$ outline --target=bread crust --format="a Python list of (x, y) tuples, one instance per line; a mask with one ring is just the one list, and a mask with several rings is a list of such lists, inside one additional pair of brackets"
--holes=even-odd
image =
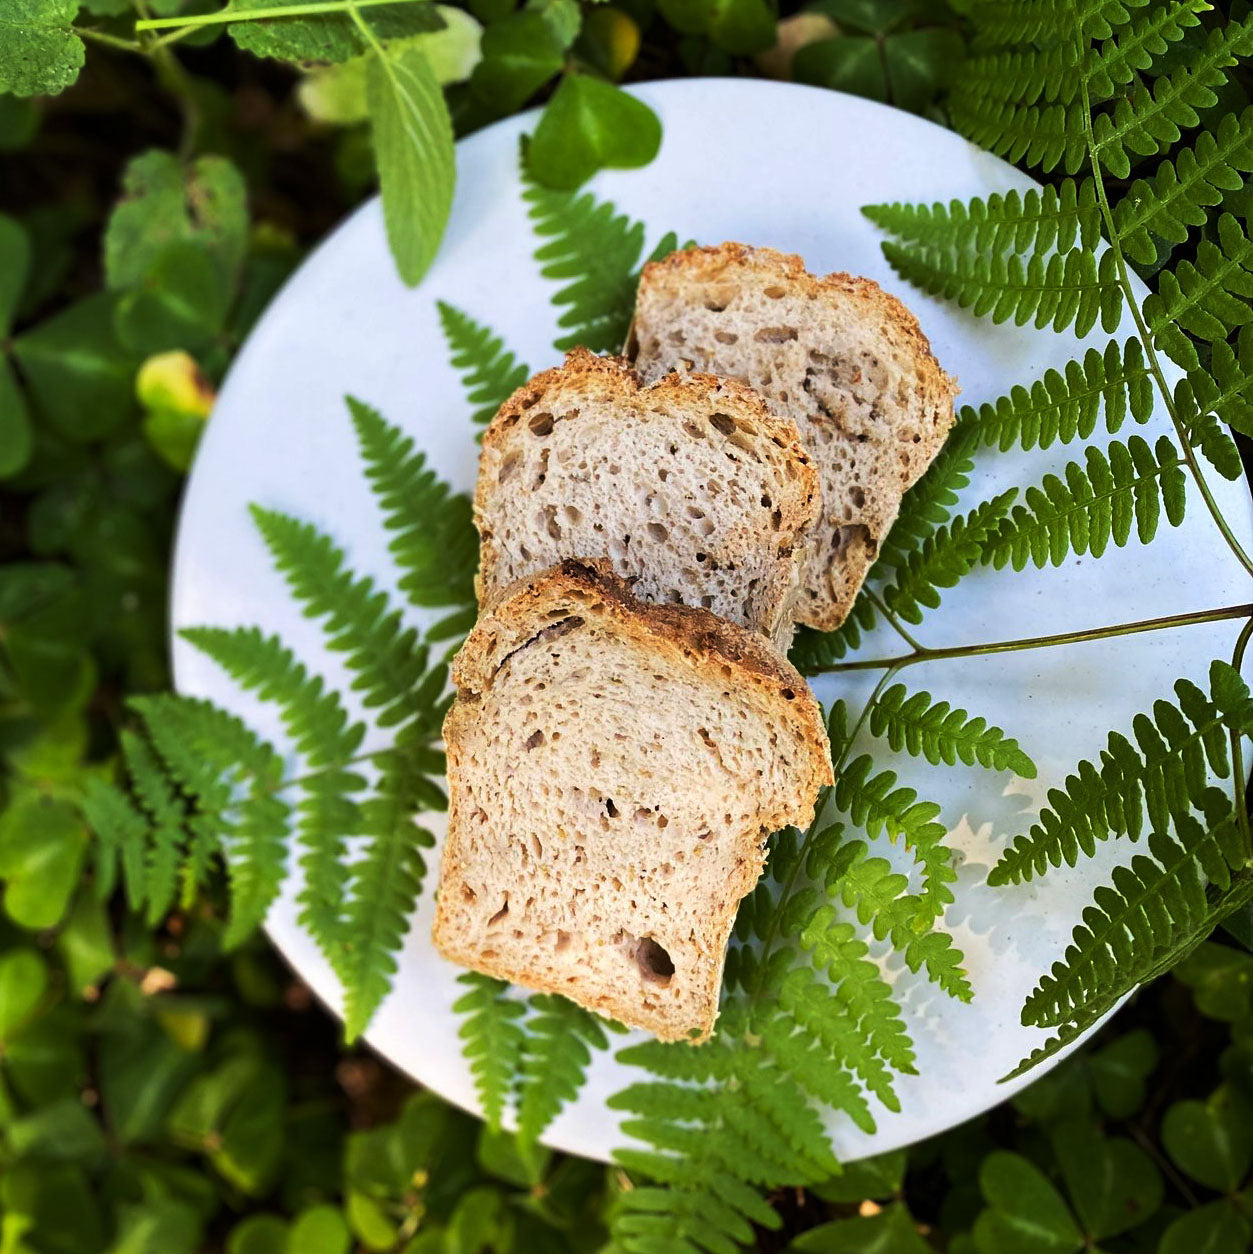
[[(822, 711), (797, 671), (761, 637), (695, 607), (640, 603), (605, 562), (570, 560), (515, 584), (481, 618), (455, 660), (452, 672), (458, 695), (444, 722), (450, 788), (450, 823), (443, 857), (433, 939), (437, 949), (451, 960), (540, 991), (560, 993), (627, 1024), (642, 1027), (665, 1039), (706, 1040), (714, 1027), (726, 942), (739, 903), (761, 876), (763, 835), (785, 826), (809, 824), (820, 789), (834, 782)], [(675, 1027), (671, 1017), (647, 1011), (628, 994), (585, 995), (585, 991), (484, 954), (457, 929), (448, 902), (465, 879), (463, 829), (467, 799), (458, 783), (467, 767), (462, 755), (479, 719), (482, 698), (513, 656), (573, 617), (591, 619), (658, 658), (657, 665), (688, 669), (713, 685), (729, 683), (751, 686), (777, 706), (780, 720), (792, 720), (808, 753), (796, 789), (756, 813), (757, 828), (734, 835), (739, 851), (735, 872), (721, 888), (699, 945), (706, 958), (693, 999), (695, 1035)]]
[[(673, 423), (675, 440), (691, 442), (683, 428), (691, 416), (715, 407), (726, 411), (741, 429), (773, 445), (791, 477), (770, 490), (782, 509), (778, 531), (773, 537), (754, 536), (726, 549), (723, 558), (730, 570), (750, 560), (756, 564), (778, 547), (778, 562), (773, 569), (769, 565), (753, 602), (753, 613), (739, 619), (773, 637), (782, 649), (791, 638), (792, 604), (798, 587), (806, 533), (822, 512), (819, 476), (802, 444), (795, 422), (774, 415), (756, 392), (741, 383), (704, 374), (669, 375), (647, 385), (624, 358), (599, 356), (576, 347), (562, 366), (543, 371), (513, 393), (498, 411), (485, 431), (474, 500), (474, 520), (480, 535), (480, 565), (475, 584), (480, 605), (487, 606), (504, 591), (510, 560), (497, 536), (504, 493), (524, 491), (511, 480), (508, 490), (501, 486), (509, 465), (525, 461), (534, 438), (526, 429), (525, 416), (550, 412), (554, 424), (601, 420), (600, 405), (633, 412), (650, 411), (650, 421)], [(610, 541), (600, 551), (582, 546), (569, 555), (602, 557)]]
[[(920, 476), (944, 442), (953, 421), (953, 400), (959, 390), (956, 380), (941, 368), (915, 316), (897, 299), (873, 281), (839, 272), (820, 277), (808, 272), (800, 256), (728, 241), (720, 245), (679, 251), (643, 267), (639, 288), (640, 298), (624, 351), (637, 362), (641, 356), (640, 310), (650, 296), (659, 295), (679, 308), (702, 298), (697, 293), (723, 283), (728, 292), (753, 283), (763, 283), (811, 301), (827, 302), (834, 313), (846, 312), (850, 301), (865, 306), (858, 319), (909, 359), (915, 371), (912, 399), (919, 415), (933, 415), (897, 484), (889, 491), (870, 492), (858, 515), (841, 523), (831, 523), (834, 502), (824, 502), (829, 517), (811, 529), (812, 552), (838, 553), (840, 580), (826, 581), (822, 569), (811, 562), (797, 614), (798, 621), (823, 631), (836, 629), (847, 616), (862, 582), (898, 512), (900, 497)], [(823, 453), (802, 426), (801, 438), (818, 467), (822, 467)], [(828, 534), (833, 526), (852, 537), (847, 544)], [(788, 413), (789, 402), (771, 402), (775, 415)], [(683, 361), (681, 349), (667, 350), (665, 356)]]

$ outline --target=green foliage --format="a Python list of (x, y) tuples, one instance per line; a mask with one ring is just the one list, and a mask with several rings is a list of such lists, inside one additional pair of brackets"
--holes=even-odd
[(1070, 554), (1101, 556), (1110, 542), (1119, 548), (1128, 544), (1133, 528), (1140, 543), (1147, 544), (1154, 538), (1163, 512), (1172, 527), (1182, 524), (1185, 510), (1185, 477), (1181, 455), (1168, 437), (1161, 436), (1153, 449), (1141, 437), (1132, 436), (1128, 442), (1114, 441), (1104, 450), (1092, 445), (1085, 450), (1085, 462), (1068, 462), (1062, 477), (1047, 475), (1039, 486), (1026, 488), (1023, 504), (1015, 506), (988, 537), (981, 560), (1000, 568), (1008, 564), (1021, 571), (1029, 562), (1039, 567), (1061, 564)]
[(1153, 410), (1154, 396), (1150, 373), (1139, 340), (1132, 339), (1123, 344), (1112, 340), (1103, 353), (1090, 348), (1082, 360), (1068, 362), (1063, 373), (1052, 368), (1026, 388), (1020, 384), (994, 402), (983, 402), (977, 412), (966, 406), (962, 417), (977, 424), (983, 442), (1007, 450), (1016, 446), (1029, 450), (1089, 438), (1102, 414), (1109, 433), (1120, 430), (1128, 414), (1139, 423), (1147, 421)]
[(61, 92), (74, 81), (85, 60), (82, 40), (74, 33), (73, 23), (78, 7), (75, 0), (5, 0), (0, 6), (0, 91), (24, 97)]
[(475, 407), (470, 420), (479, 426), (488, 423), (500, 407), (530, 376), (530, 369), (506, 349), (504, 342), (486, 326), (475, 321), (466, 314), (441, 300), (438, 304), (441, 325), (448, 343), (452, 367), (461, 373), (468, 402)]
[(575, 189), (601, 168), (636, 168), (650, 163), (659, 151), (662, 136), (661, 124), (651, 109), (614, 85), (588, 75), (567, 75), (560, 83), (534, 132), (528, 150), (528, 167), (534, 177), (549, 188)]
[(965, 710), (952, 708), (947, 701), (936, 702), (927, 691), (909, 694), (904, 684), (896, 684), (882, 693), (872, 709), (869, 726), (872, 734), (886, 738), (893, 749), (924, 757), (933, 764), (955, 765), (959, 760), (968, 765), (978, 764), (996, 770), (1010, 770), (1025, 778), (1034, 778), (1037, 772), (1034, 764), (1014, 739), (1006, 737), (1000, 728), (988, 725), (982, 717), (968, 717)]
[(1146, 830), (1159, 832), (1211, 804), (1210, 777), (1227, 778), (1231, 768), (1228, 740), (1231, 733), (1248, 734), (1253, 726), (1253, 713), (1248, 688), (1236, 670), (1217, 660), (1211, 665), (1209, 694), (1183, 678), (1175, 684), (1176, 703), (1158, 700), (1151, 715), (1139, 714), (1133, 722), (1134, 743), (1119, 731), (1111, 732), (1098, 766), (1084, 760), (1062, 789), (1049, 790), (1049, 803), (1027, 835), (1016, 838), (988, 877), (992, 884), (1017, 883), (1045, 873), (1047, 866), (1076, 865), (1080, 853), (1091, 856), (1098, 841), (1123, 834), (1136, 841)]
[(883, 589), (883, 598), (890, 609), (908, 622), (921, 623), (924, 607), (935, 609), (940, 603), (940, 589), (953, 587), (977, 565), (988, 542), (1008, 513), (1018, 490), (1010, 489), (996, 497), (977, 506), (967, 514), (937, 528), (921, 544), (902, 557), (897, 565), (893, 582)]
[(458, 978), (468, 991), (454, 1003), (453, 1011), (462, 1017), (458, 1034), (464, 1042), (463, 1050), (474, 1074), (476, 1091), (489, 1129), (499, 1130), (515, 1083), (525, 1034), (519, 1021), (525, 1014), (525, 1003), (508, 995), (511, 985), (469, 970)]
[[(598, 201), (590, 194), (548, 189), (528, 179), (525, 194), (534, 231), (542, 242), (534, 254), (545, 278), (562, 283), (552, 300), (563, 311), (557, 322), (563, 333), (554, 344), (561, 351), (581, 345), (598, 352), (620, 352), (626, 340), (644, 253), (645, 226), (617, 213), (611, 203)], [(671, 232), (660, 240), (647, 260), (664, 256), (676, 249), (677, 239)]]

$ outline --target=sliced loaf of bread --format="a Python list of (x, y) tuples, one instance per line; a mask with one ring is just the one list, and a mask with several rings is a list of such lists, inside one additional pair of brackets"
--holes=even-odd
[(578, 348), (560, 367), (543, 372), (515, 393), (498, 412), (484, 435), (474, 515), (480, 535), (479, 601), (486, 606), (511, 583), (568, 557), (605, 558), (644, 601), (696, 605), (772, 638), (784, 652), (790, 642), (805, 536), (819, 512), (817, 473), (799, 444), (795, 424), (772, 417), (759, 397), (740, 384), (699, 376), (667, 377), (646, 388), (622, 359), (602, 358)]
[(604, 562), (570, 561), (510, 588), (481, 618), (454, 662), (455, 701), (445, 723), (451, 813), (433, 931), (436, 948), (452, 961), (534, 989), (554, 992), (664, 1039), (705, 1039), (713, 1029), (726, 946), (738, 903), (760, 877), (765, 837), (778, 828), (809, 823), (820, 787), (832, 781), (822, 711), (798, 674), (764, 638), (693, 607), (641, 603)]
[(896, 299), (868, 280), (839, 273), (820, 278), (807, 272), (800, 257), (728, 242), (718, 247), (680, 251), (643, 269), (628, 352), (645, 381), (659, 381), (671, 371), (707, 373), (739, 380), (756, 389), (777, 416), (793, 419), (821, 477), (823, 516), (810, 532), (810, 546), (796, 610), (797, 621), (827, 631), (842, 623), (897, 513), (903, 493), (918, 479), (939, 450), (952, 423), (956, 382), (940, 368), (914, 316)]

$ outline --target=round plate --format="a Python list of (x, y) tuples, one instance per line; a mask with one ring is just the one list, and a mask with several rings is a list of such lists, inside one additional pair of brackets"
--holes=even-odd
[[(554, 285), (540, 277), (517, 171), (518, 138), (534, 125), (534, 114), (504, 121), (458, 145), (458, 191), (447, 237), (428, 276), (415, 291), (401, 285), (388, 254), (378, 201), (365, 205), (316, 250), (269, 308), (234, 364), (203, 440), (187, 491), (175, 557), (172, 626), (257, 624), (281, 635), (308, 665), (336, 684), (346, 679), (341, 664), (287, 594), (249, 518), (249, 502), (290, 512), (325, 529), (346, 548), (352, 566), (395, 590), (384, 532), (360, 465), (343, 396), (354, 394), (412, 433), (439, 473), (459, 489), (472, 491), (477, 451), (466, 402), (440, 331), (435, 300), (445, 299), (493, 328), (533, 371), (556, 364)], [(1020, 1085), (997, 1081), (1045, 1037), (1019, 1024), (1023, 998), (1064, 949), (1082, 909), (1128, 845), (1112, 840), (1088, 863), (1019, 888), (990, 890), (985, 875), (1009, 840), (1027, 829), (1047, 790), (1185, 674), (1203, 682), (1210, 658), (1229, 655), (1236, 627), (1226, 623), (1062, 648), (915, 666), (902, 677), (1002, 727), (1032, 755), (1041, 773), (1032, 783), (976, 768), (940, 769), (875, 748), (876, 760), (942, 806), (961, 869), (946, 922), (965, 954), (975, 1001), (958, 1005), (887, 957), (917, 1050), (918, 1075), (897, 1080), (901, 1112), (876, 1111), (878, 1132), (867, 1137), (842, 1117), (832, 1120), (835, 1148), (846, 1160), (888, 1150), (954, 1126), (1006, 1098)], [(873, 202), (959, 199), (1033, 185), (1025, 176), (938, 126), (869, 101), (821, 90), (758, 81), (701, 79), (650, 84), (634, 89), (663, 119), (664, 147), (646, 170), (599, 175), (590, 189), (647, 225), (649, 249), (666, 230), (707, 243), (738, 240), (800, 253), (814, 272), (844, 270), (874, 278), (916, 311), (940, 361), (963, 384), (962, 402), (980, 403), (1065, 364), (1080, 348), (1074, 336), (983, 322), (911, 289), (891, 272), (861, 206)], [(963, 580), (918, 631), (933, 646), (1052, 633), (1226, 604), (1243, 597), (1244, 578), (1192, 492), (1185, 525), (1163, 531), (1150, 550), (1134, 547), (1019, 575), (982, 569)], [(430, 939), (437, 862), (434, 858), (392, 990), (367, 1035), (372, 1047), (420, 1082), (469, 1110), (477, 1105), (451, 1011), (459, 970), (435, 954)], [(623, 1140), (605, 1099), (641, 1074), (601, 1053), (579, 1097), (549, 1128), (550, 1145), (602, 1160)], [(214, 699), (281, 744), (274, 710), (241, 693), (211, 662), (175, 637), (174, 666), (178, 690)], [(266, 922), (270, 935), (299, 974), (333, 1008), (342, 1000), (330, 967), (296, 923), (294, 875)], [(1075, 452), (1060, 446), (1047, 452), (982, 453), (963, 506), (1060, 468)], [(1214, 488), (1240, 535), (1251, 531), (1247, 491), (1215, 478)], [(819, 680), (819, 699), (865, 700), (872, 676)], [(899, 653), (901, 643), (889, 633), (869, 640), (866, 656)], [(1160, 414), (1140, 432), (1150, 440), (1167, 428)]]

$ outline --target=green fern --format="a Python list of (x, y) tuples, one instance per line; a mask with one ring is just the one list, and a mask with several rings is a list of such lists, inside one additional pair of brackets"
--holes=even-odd
[(1160, 833), (1204, 804), (1211, 774), (1223, 779), (1230, 775), (1229, 735), (1253, 733), (1253, 699), (1238, 672), (1225, 662), (1211, 664), (1209, 694), (1184, 678), (1175, 683), (1176, 702), (1157, 701), (1151, 717), (1142, 713), (1133, 721), (1134, 744), (1120, 732), (1111, 732), (1098, 766), (1084, 760), (1062, 788), (1049, 790), (1047, 806), (1027, 835), (1016, 838), (987, 877), (992, 885), (1019, 883), (1044, 874), (1049, 866), (1076, 865), (1081, 853), (1091, 857), (1098, 843), (1113, 835), (1138, 839), (1147, 825)]
[(375, 719), (379, 726), (391, 726), (411, 719), (431, 727), (438, 725), (439, 717), (425, 685), (429, 652), (414, 629), (403, 626), (401, 611), (392, 607), (385, 593), (378, 591), (369, 577), (355, 577), (347, 570), (344, 552), (314, 526), (286, 515), (253, 505), (252, 513), (278, 569), (309, 617), (323, 618), (330, 649), (345, 653), (347, 664), (357, 674), (351, 688), (360, 693), (364, 706), (376, 711)]
[(1109, 249), (1097, 256), (1081, 247), (1064, 252), (1035, 251), (1025, 257), (1013, 252), (1007, 255), (959, 252), (950, 248), (906, 247), (886, 240), (882, 245), (883, 254), (899, 275), (930, 293), (940, 295), (998, 323), (1012, 320), (1019, 326), (1032, 322), (1038, 328), (1050, 327), (1057, 333), (1072, 327), (1076, 335), (1085, 335), (1099, 320), (1105, 332), (1115, 332), (1121, 320), (1123, 301), (1114, 254)]
[(896, 684), (882, 693), (872, 708), (869, 724), (872, 735), (886, 737), (893, 750), (923, 757), (934, 765), (963, 763), (998, 770), (1009, 770), (1024, 778), (1036, 778), (1036, 767), (1014, 739), (1006, 737), (1000, 728), (989, 726), (982, 717), (970, 718), (964, 709), (953, 709), (947, 701), (935, 702), (929, 693), (920, 692), (910, 695), (903, 684)]
[(1218, 423), (1224, 422), (1245, 436), (1253, 436), (1253, 323), (1241, 328), (1235, 347), (1224, 341), (1213, 346), (1208, 370), (1195, 369), (1177, 384), (1175, 392), (1176, 408), (1190, 442), (1226, 478), (1235, 482), (1243, 475), (1243, 465), (1234, 442)]
[(863, 635), (873, 630), (878, 621), (878, 613), (872, 602), (862, 594), (855, 602), (843, 624), (831, 632), (822, 632), (803, 626), (797, 629), (788, 658), (802, 675), (813, 675), (821, 672), (860, 647)]
[(390, 988), (397, 966), (395, 955), (400, 951), (427, 869), (421, 850), (432, 848), (435, 838), (414, 819), (417, 813), (442, 807), (444, 798), (430, 778), (442, 773), (442, 756), (427, 750), (425, 760), (412, 749), (403, 747), (374, 756), (380, 775), (373, 795), (362, 805), (362, 832), (368, 839), (365, 851), (351, 866), (351, 884), (345, 908), (345, 940), (343, 962), (346, 1036), (352, 1041), (363, 1031)]
[(336, 693), (325, 690), (322, 678), (311, 676), (277, 637), (266, 637), (256, 628), (228, 629), (203, 627), (183, 630), (183, 637), (221, 665), (238, 683), (279, 706), (286, 730), (306, 766), (299, 804), (298, 840), (305, 850), (299, 861), (305, 878), (298, 897), (301, 909), (298, 919), (338, 970), (341, 956), (343, 898), (348, 879), (346, 865), (347, 837), (360, 829), (361, 813), (355, 795), (365, 788), (366, 780), (346, 767), (363, 743), (364, 724), (351, 722)]
[(1156, 264), (1163, 252), (1188, 240), (1190, 229), (1206, 225), (1209, 209), (1221, 204), (1226, 193), (1237, 191), (1244, 185), (1243, 175), (1253, 171), (1253, 106), (1241, 113), (1224, 115), (1214, 132), (1201, 131), (1193, 147), (1180, 151), (1175, 158), (1162, 161), (1150, 179), (1137, 179), (1114, 208), (1114, 219), (1122, 247), (1131, 259), (1147, 267)]
[(1017, 1075), (1064, 1048), (1132, 991), (1182, 959), (1224, 919), (1253, 899), (1253, 873), (1229, 796), (1212, 790), (1204, 800), (1204, 823), (1189, 815), (1181, 819), (1174, 834), (1152, 833), (1148, 841), (1149, 856), (1137, 855), (1127, 867), (1115, 867), (1111, 884), (1098, 888), (1064, 956), (1040, 982), (1024, 1004), (1023, 1021), (1027, 1025), (1058, 1029), (1057, 1034), (1010, 1073)]
[(454, 493), (427, 465), (425, 454), (415, 448), (414, 440), (386, 422), (378, 412), (349, 396), (347, 402), (355, 427), (368, 479), (383, 512), (385, 528), (395, 534), (388, 549), (402, 574), (398, 587), (416, 607), (475, 608), (474, 572), (477, 566), (478, 539), (473, 524), (471, 500), (462, 493)]
[(581, 1087), (594, 1050), (604, 1050), (609, 1046), (605, 1028), (594, 1014), (558, 995), (544, 994), (531, 997), (518, 1068), (517, 1103), (518, 1132), (524, 1143), (535, 1143), (566, 1102), (573, 1100)]
[(961, 93), (950, 98), (950, 111), (954, 127), (974, 143), (1013, 163), (1036, 167), (1047, 173), (1060, 167), (1066, 174), (1074, 174), (1083, 167), (1087, 153), (1080, 105), (1021, 105), (992, 96)]
[(1006, 515), (1016, 496), (1016, 489), (1012, 489), (977, 506), (965, 516), (956, 519), (932, 533), (921, 546), (908, 554), (896, 569), (894, 582), (883, 590), (883, 596), (890, 609), (912, 624), (922, 622), (922, 607), (937, 608), (941, 600), (939, 589), (953, 587), (978, 564), (989, 537)]
[(1217, 221), (1218, 244), (1206, 239), (1198, 243), (1195, 262), (1186, 260), (1158, 276), (1158, 290), (1144, 301), (1144, 315), (1154, 336), (1167, 353), (1187, 371), (1197, 371), (1201, 365), (1196, 346), (1184, 332), (1215, 345), (1225, 342), (1232, 331), (1253, 323), (1253, 308), (1247, 301), (1253, 294), (1253, 244), (1234, 215), (1223, 213)]
[(1103, 413), (1107, 431), (1118, 432), (1128, 415), (1141, 424), (1152, 415), (1155, 400), (1151, 376), (1140, 342), (1134, 338), (1123, 344), (1112, 340), (1103, 353), (1093, 348), (1081, 359), (1068, 362), (1063, 373), (1052, 368), (1028, 387), (1017, 386), (994, 402), (982, 404), (976, 414), (970, 406), (963, 410), (963, 419), (977, 422), (983, 442), (1005, 451), (1016, 446), (1028, 450), (1090, 437)]
[(1031, 43), (1043, 46), (1064, 38), (1072, 37), (1077, 29), (1086, 40), (1108, 38), (1130, 18), (1129, 10), (1144, 5), (1149, 0), (976, 0), (970, 11), (979, 42), (993, 45)]
[(1023, 193), (1013, 190), (965, 202), (953, 201), (946, 205), (879, 204), (863, 207), (862, 211), (874, 224), (908, 244), (969, 253), (1002, 255), (1008, 252), (1093, 249), (1101, 234), (1101, 215), (1092, 181), (1077, 182), (1065, 178), (1058, 187), (1033, 188)]
[(461, 372), (467, 399), (474, 409), (470, 420), (479, 425), (486, 425), (513, 392), (527, 382), (531, 370), (504, 347), (504, 341), (487, 327), (445, 301), (438, 301), (437, 305), (442, 329), (450, 349), (452, 367)]
[(520, 1022), (526, 1012), (524, 1003), (509, 995), (510, 984), (475, 972), (465, 972), (457, 981), (468, 989), (453, 1005), (453, 1012), (462, 1017), (458, 1035), (464, 1043), (463, 1052), (469, 1062), (486, 1122), (491, 1129), (499, 1130), (515, 1084), (525, 1035)]
[(1099, 51), (1093, 50), (1081, 68), (1093, 102), (1104, 102), (1120, 94), (1124, 89), (1140, 80), (1141, 75), (1152, 71), (1159, 57), (1184, 38), (1188, 30), (1200, 25), (1200, 15), (1212, 8), (1208, 0), (1175, 0), (1151, 5), (1144, 14), (1120, 25), (1115, 34), (1102, 42)]
[(988, 537), (981, 560), (1000, 569), (1008, 564), (1018, 571), (1029, 565), (1060, 565), (1070, 554), (1101, 556), (1111, 541), (1117, 548), (1126, 546), (1134, 529), (1140, 543), (1147, 544), (1155, 537), (1163, 511), (1171, 526), (1181, 525), (1185, 512), (1185, 477), (1182, 458), (1169, 437), (1161, 436), (1153, 449), (1137, 435), (1125, 443), (1114, 441), (1105, 451), (1090, 445), (1085, 451), (1085, 463), (1068, 462), (1062, 477), (1047, 474), (1039, 487), (1026, 488), (1024, 504), (1015, 506)]
[(1253, 19), (1227, 22), (1221, 29), (1211, 31), (1203, 47), (1173, 72), (1156, 80), (1151, 88), (1141, 83), (1116, 101), (1112, 113), (1098, 113), (1093, 119), (1094, 157), (1117, 178), (1128, 178), (1135, 158), (1158, 155), (1164, 145), (1179, 141), (1182, 131), (1200, 125), (1200, 112), (1217, 103), (1216, 89), (1226, 83), (1226, 70), (1236, 63), (1237, 57), (1253, 51)]
[(564, 310), (557, 322), (563, 333), (554, 344), (562, 352), (580, 345), (596, 352), (622, 352), (633, 313), (640, 270), (645, 261), (663, 258), (679, 246), (674, 232), (667, 233), (645, 259), (645, 225), (616, 212), (612, 204), (598, 201), (589, 193), (548, 189), (531, 180), (524, 164), (524, 194), (535, 234), (543, 241), (534, 254), (544, 277), (562, 283), (552, 300)]

